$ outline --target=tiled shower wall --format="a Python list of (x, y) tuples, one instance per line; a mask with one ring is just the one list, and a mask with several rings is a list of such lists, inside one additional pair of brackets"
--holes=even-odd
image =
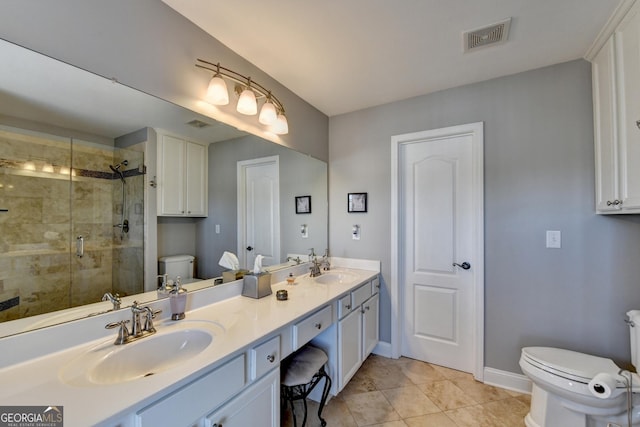
[[(122, 295), (141, 292), (142, 286), (143, 229), (142, 225), (142, 176), (126, 176), (129, 218), (132, 230), (121, 240), (119, 229), (112, 226), (120, 222), (122, 185), (120, 179), (114, 176), (109, 167), (130, 155), (128, 168), (142, 164), (142, 153), (125, 153), (108, 146), (69, 140), (45, 135), (0, 128), (0, 209), (8, 210), (0, 213), (0, 321), (11, 320), (99, 301), (105, 292), (118, 292)], [(76, 239), (79, 235), (84, 237), (84, 257), (76, 257)], [(132, 272), (138, 267), (137, 277)]]

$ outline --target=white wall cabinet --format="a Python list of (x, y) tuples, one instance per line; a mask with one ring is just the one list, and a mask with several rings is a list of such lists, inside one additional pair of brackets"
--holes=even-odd
[(594, 125), (596, 168), (596, 212), (601, 213), (640, 213), (640, 99), (637, 95), (640, 91), (640, 5), (639, 1), (630, 10), (592, 61), (593, 81)]
[(158, 203), (157, 212), (158, 216), (172, 216), (203, 217), (208, 215), (208, 161), (207, 146), (170, 135), (158, 132), (158, 149), (157, 174)]

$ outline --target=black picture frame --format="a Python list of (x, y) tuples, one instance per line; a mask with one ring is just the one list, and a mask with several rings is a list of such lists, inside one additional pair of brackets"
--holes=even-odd
[(348, 213), (367, 213), (367, 205), (368, 193), (364, 192), (365, 193), (348, 193)]
[(309, 214), (312, 212), (311, 205), (311, 196), (309, 195), (307, 196), (296, 196), (295, 199), (295, 210), (296, 214)]

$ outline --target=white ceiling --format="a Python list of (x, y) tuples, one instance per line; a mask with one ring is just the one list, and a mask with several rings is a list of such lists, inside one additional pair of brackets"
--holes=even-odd
[[(453, 87), (581, 58), (595, 39), (620, 0), (329, 0), (315, 1), (293, 0), (162, 0), (167, 4), (327, 115), (332, 116)], [(465, 54), (462, 50), (462, 32), (492, 24), (508, 17), (513, 17), (508, 43)]]

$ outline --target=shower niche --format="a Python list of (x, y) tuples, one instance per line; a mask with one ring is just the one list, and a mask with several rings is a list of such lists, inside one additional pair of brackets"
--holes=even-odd
[(119, 148), (117, 139), (113, 145), (84, 141), (0, 125), (0, 321), (12, 320), (100, 301), (105, 292), (117, 293), (123, 296), (143, 292), (144, 274), (144, 152), (143, 142)]

